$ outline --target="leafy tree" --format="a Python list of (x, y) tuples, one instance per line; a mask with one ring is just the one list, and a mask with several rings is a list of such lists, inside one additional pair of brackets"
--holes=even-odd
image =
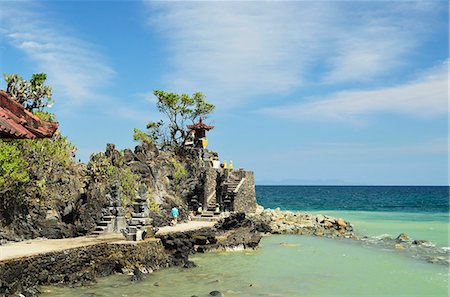
[(157, 99), (157, 109), (166, 117), (167, 123), (163, 120), (156, 122), (149, 122), (147, 125), (148, 133), (144, 133), (138, 129), (135, 129), (134, 139), (143, 142), (153, 141), (163, 149), (171, 148), (176, 149), (182, 148), (185, 141), (188, 135), (188, 131), (186, 126), (188, 122), (192, 123), (196, 121), (201, 117), (205, 118), (214, 111), (215, 107), (213, 104), (206, 102), (204, 94), (197, 92), (190, 96), (186, 94), (180, 94), (158, 90), (153, 92)]
[(52, 88), (44, 84), (47, 77), (46, 73), (39, 73), (33, 74), (29, 81), (23, 79), (20, 75), (14, 74), (7, 75), (5, 72), (4, 77), (7, 84), (7, 91), (13, 100), (15, 100), (24, 105), (27, 110), (32, 111), (36, 110), (41, 111), (45, 107), (49, 107), (53, 104), (52, 93)]
[(3, 199), (8, 195), (17, 195), (29, 181), (29, 176), (27, 171), (28, 167), (28, 163), (21, 157), (21, 153), (19, 149), (12, 143), (6, 142), (0, 139), (0, 197), (3, 197), (0, 200), (1, 204), (0, 207), (3, 207), (8, 201), (7, 199)]

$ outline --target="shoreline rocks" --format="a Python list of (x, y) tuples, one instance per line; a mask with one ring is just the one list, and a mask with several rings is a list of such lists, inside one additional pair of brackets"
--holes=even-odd
[(430, 263), (448, 265), (450, 264), (450, 250), (440, 247), (438, 247), (429, 241), (423, 240), (412, 239), (405, 233), (401, 233), (395, 238), (388, 236), (376, 236), (372, 237), (364, 236), (361, 239), (362, 244), (368, 246), (378, 246), (384, 249), (388, 248), (400, 252), (404, 252), (417, 259), (423, 260)]
[(274, 210), (258, 208), (257, 213), (249, 215), (249, 218), (266, 225), (272, 234), (288, 234), (309, 235), (348, 238), (356, 238), (353, 232), (353, 225), (341, 218), (335, 218), (330, 216), (319, 214), (314, 214), (298, 211), (283, 211), (278, 208)]

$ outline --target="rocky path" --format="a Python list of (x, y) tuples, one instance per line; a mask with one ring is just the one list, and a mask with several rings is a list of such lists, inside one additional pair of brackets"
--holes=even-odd
[(212, 227), (217, 223), (213, 221), (190, 221), (186, 223), (180, 223), (174, 226), (167, 226), (159, 228), (158, 233), (157, 231), (156, 235), (165, 235), (170, 233), (181, 232), (196, 230), (201, 229), (207, 227)]
[(103, 243), (126, 243), (126, 242), (121, 234), (107, 234), (109, 235), (97, 236), (87, 236), (62, 239), (37, 239), (11, 243), (0, 246), (0, 262), (6, 260), (36, 255), (51, 252), (58, 251)]
[[(115, 243), (132, 244), (133, 242), (125, 241), (123, 236), (120, 234), (106, 234), (108, 235), (96, 236), (87, 236), (62, 239), (37, 239), (11, 243), (0, 246), (0, 262), (6, 260), (58, 251), (103, 243)], [(196, 230), (207, 227), (212, 227), (216, 222), (191, 221), (190, 222), (177, 224), (176, 226), (170, 226), (162, 227), (158, 230), (157, 235), (165, 235), (174, 232), (182, 232)]]

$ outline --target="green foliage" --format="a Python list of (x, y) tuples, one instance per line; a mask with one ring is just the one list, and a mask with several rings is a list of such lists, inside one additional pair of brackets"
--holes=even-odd
[(174, 167), (173, 179), (175, 186), (176, 190), (179, 190), (181, 183), (183, 179), (187, 174), (187, 171), (183, 165), (174, 158), (172, 158), (172, 163)]
[(40, 192), (44, 192), (46, 189), (46, 179), (44, 178), (41, 179), (36, 181), (36, 185)]
[(41, 119), (45, 121), (55, 122), (56, 120), (56, 116), (52, 113), (50, 113), (46, 111), (39, 111), (37, 110), (32, 112)]
[(33, 166), (37, 166), (35, 168), (52, 166), (54, 164), (58, 164), (66, 167), (74, 160), (76, 149), (76, 147), (68, 141), (67, 137), (62, 136), (58, 134), (52, 138), (27, 140), (21, 141), (19, 145), (23, 150), (27, 159), (33, 160)]
[[(215, 107), (214, 105), (205, 101), (205, 97), (202, 93), (197, 92), (190, 96), (186, 94), (180, 94), (159, 90), (155, 90), (154, 93), (157, 99), (157, 108), (167, 118), (167, 122), (162, 121), (156, 122), (150, 122), (147, 126), (148, 131), (147, 136), (158, 144), (160, 148), (165, 149), (176, 148), (182, 148), (189, 133), (186, 126), (188, 122), (195, 122), (201, 117), (205, 118), (214, 111)], [(142, 141), (142, 137), (134, 138), (138, 140)], [(136, 129), (135, 132), (135, 136), (137, 131), (142, 132)]]
[(23, 79), (20, 75), (14, 74), (7, 75), (5, 72), (4, 77), (7, 84), (7, 91), (13, 100), (15, 100), (24, 105), (26, 109), (31, 111), (36, 110), (41, 110), (45, 107), (49, 107), (53, 104), (52, 93), (52, 88), (44, 84), (47, 77), (45, 73), (41, 73), (33, 74), (29, 81)]
[(122, 201), (124, 205), (130, 205), (133, 200), (137, 194), (138, 192), (139, 182), (139, 176), (135, 174), (133, 174), (129, 168), (127, 167), (126, 167), (120, 170), (119, 171), (119, 176), (121, 196)]
[(19, 203), (25, 197), (38, 197), (45, 198), (49, 197), (48, 192), (48, 178), (60, 170), (66, 170), (71, 167), (74, 161), (74, 153), (76, 149), (66, 138), (58, 134), (53, 139), (36, 139), (0, 141), (0, 195), (3, 199), (0, 206), (0, 210), (5, 209), (10, 205)]
[(20, 152), (13, 142), (7, 142), (0, 140), (0, 196), (3, 197), (1, 206), (4, 207), (10, 202), (6, 197), (16, 196), (26, 186), (29, 181), (29, 176), (27, 170), (28, 164), (21, 156)]
[(150, 135), (136, 128), (134, 128), (134, 132), (133, 137), (134, 141), (138, 141), (142, 143), (149, 144), (153, 142), (154, 138)]
[[(104, 183), (106, 184), (107, 188), (111, 188), (114, 182), (118, 180), (120, 184), (121, 199), (124, 206), (129, 205), (137, 195), (139, 187), (139, 175), (132, 173), (131, 168), (120, 166), (120, 167), (112, 165), (112, 160), (102, 152), (91, 156), (91, 158), (87, 166), (88, 171), (95, 182)], [(118, 165), (123, 165), (123, 162), (118, 162)]]
[(95, 182), (102, 181), (106, 179), (114, 177), (115, 167), (111, 165), (111, 161), (107, 158), (105, 154), (100, 152), (100, 153), (95, 154), (91, 155), (90, 160), (87, 165), (87, 169), (89, 173)]
[(155, 212), (159, 213), (161, 211), (160, 206), (159, 204), (154, 201), (150, 201), (149, 204), (149, 209), (151, 212)]

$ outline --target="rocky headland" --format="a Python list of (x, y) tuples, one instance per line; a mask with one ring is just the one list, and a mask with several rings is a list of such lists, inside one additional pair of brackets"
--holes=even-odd
[(223, 250), (256, 249), (264, 234), (294, 234), (354, 240), (362, 244), (383, 246), (401, 252), (410, 252), (413, 256), (435, 263), (448, 263), (448, 251), (443, 251), (424, 241), (410, 239), (404, 236), (378, 239), (356, 235), (352, 224), (344, 219), (298, 211), (283, 211), (279, 209), (265, 209), (257, 204), (254, 184), (253, 173), (242, 169), (218, 169), (207, 166), (212, 154), (208, 151), (187, 150), (180, 154), (160, 150), (154, 145), (145, 142), (134, 149), (117, 150), (114, 145), (108, 144), (105, 152), (94, 154), (88, 164), (77, 163), (72, 157), (60, 162), (47, 155), (40, 163), (32, 164), (40, 156), (28, 155), (30, 177), (33, 182), (19, 194), (20, 198), (13, 202), (3, 198), (0, 210), (0, 245), (38, 238), (50, 238), (54, 239), (88, 237), (101, 225), (109, 207), (114, 204), (119, 204), (126, 210), (125, 219), (131, 218), (133, 201), (138, 195), (142, 201), (142, 193), (146, 193), (149, 208), (148, 217), (151, 221), (150, 229), (170, 225), (170, 209), (174, 204), (179, 208), (182, 221), (187, 222), (189, 214), (202, 202), (206, 209), (199, 219), (217, 219), (214, 207), (218, 205), (222, 218), (212, 227), (180, 232), (171, 232), (149, 236), (144, 241), (127, 241), (119, 235), (119, 239), (55, 251), (44, 252), (0, 261), (0, 296), (19, 294), (26, 296), (37, 296), (41, 285), (67, 285), (76, 286), (89, 284), (98, 277), (118, 273), (131, 274), (131, 280), (135, 281), (158, 269), (174, 266), (189, 268), (196, 265), (188, 257), (193, 254)]

